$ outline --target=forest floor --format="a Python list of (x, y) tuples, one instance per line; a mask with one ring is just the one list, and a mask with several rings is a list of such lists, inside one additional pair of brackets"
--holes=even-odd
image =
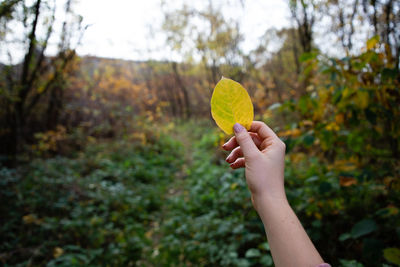
[[(209, 123), (187, 122), (162, 126), (159, 132), (146, 135), (146, 139), (95, 140), (89, 143), (86, 148), (69, 157), (62, 156), (37, 158), (17, 169), (0, 168), (0, 214), (6, 214), (7, 220), (0, 218), (0, 265), (7, 266), (239, 266), (273, 266), (262, 223), (252, 207), (243, 170), (231, 170), (224, 160), (226, 153), (220, 147), (227, 137)], [(396, 244), (396, 235), (383, 235), (387, 232), (378, 231), (377, 224), (388, 229), (397, 222), (398, 210), (393, 206), (378, 200), (386, 193), (385, 188), (365, 178), (364, 173), (346, 171), (345, 175), (357, 177), (357, 186), (339, 184), (344, 173), (324, 167), (316, 158), (306, 157), (300, 152), (289, 151), (286, 159), (285, 176), (286, 190), (289, 201), (324, 258), (336, 266), (362, 266), (360, 262), (377, 264), (382, 261), (383, 240), (389, 244)], [(362, 254), (373, 256), (357, 256), (359, 261), (354, 261), (353, 252), (346, 251), (345, 247), (361, 240), (369, 244), (363, 248)], [(322, 236), (332, 236), (328, 243)], [(370, 198), (356, 198), (362, 195)]]

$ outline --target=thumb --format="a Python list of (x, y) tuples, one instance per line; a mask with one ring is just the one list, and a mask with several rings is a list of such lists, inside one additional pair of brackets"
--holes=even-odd
[(233, 126), (233, 128), (235, 133), (236, 139), (242, 150), (244, 157), (246, 158), (255, 156), (259, 151), (255, 144), (254, 143), (250, 135), (247, 131), (241, 124), (237, 123)]

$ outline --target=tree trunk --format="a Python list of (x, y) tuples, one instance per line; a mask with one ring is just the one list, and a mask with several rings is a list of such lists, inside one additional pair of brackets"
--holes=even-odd
[(180, 88), (184, 98), (185, 114), (185, 118), (190, 118), (191, 116), (191, 106), (187, 88), (185, 86), (179, 74), (177, 67), (177, 63), (173, 61), (172, 66), (176, 81), (179, 87)]

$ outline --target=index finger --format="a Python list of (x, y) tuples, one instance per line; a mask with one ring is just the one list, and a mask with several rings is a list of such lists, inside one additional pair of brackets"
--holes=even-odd
[[(229, 151), (235, 148), (239, 145), (236, 139), (236, 136), (232, 136), (222, 147), (223, 149)], [(249, 132), (249, 133), (257, 147), (259, 148), (262, 141), (259, 137), (257, 133), (251, 132)]]
[(259, 121), (253, 121), (251, 127), (249, 131), (257, 133), (262, 140), (266, 139), (267, 138), (278, 138), (274, 131), (263, 122)]

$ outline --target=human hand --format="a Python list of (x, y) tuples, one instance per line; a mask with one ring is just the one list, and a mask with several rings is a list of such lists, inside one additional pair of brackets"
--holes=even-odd
[(225, 150), (232, 151), (226, 160), (234, 170), (245, 166), (246, 180), (252, 195), (252, 202), (260, 217), (263, 222), (265, 228), (273, 259), (276, 266), (330, 266), (328, 265), (317, 265), (323, 263), (323, 260), (315, 248), (294, 212), (287, 201), (284, 189), (284, 167), (285, 145), (269, 127), (263, 122), (254, 121), (248, 133), (244, 127), (239, 124), (234, 125), (235, 136), (222, 146)]
[(253, 204), (257, 210), (257, 200), (266, 198), (276, 200), (286, 200), (284, 185), (284, 167), (285, 145), (279, 138), (265, 123), (258, 121), (254, 121), (249, 132), (242, 126), (238, 123), (234, 125), (235, 136), (231, 138), (228, 142), (223, 145), (223, 149), (231, 152), (226, 159), (232, 169), (245, 167), (246, 180), (252, 195)]

